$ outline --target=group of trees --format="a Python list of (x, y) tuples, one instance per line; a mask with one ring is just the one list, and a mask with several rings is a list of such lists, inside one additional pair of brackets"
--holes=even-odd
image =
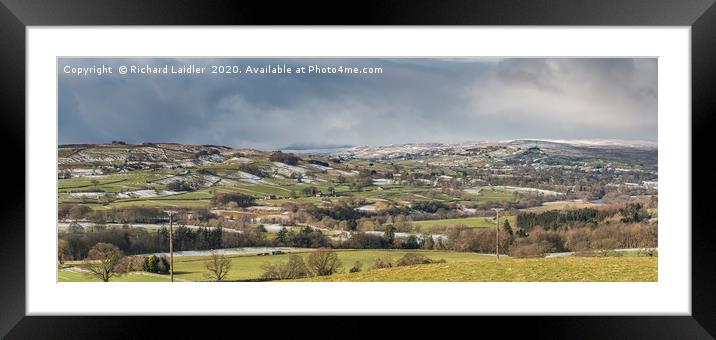
[(155, 223), (167, 220), (167, 215), (160, 209), (140, 206), (126, 207), (120, 207), (104, 210), (92, 210), (89, 206), (80, 204), (58, 204), (58, 218), (61, 220), (71, 220), (75, 221), (82, 220), (87, 220), (96, 223)]
[[(538, 255), (551, 252), (650, 247), (657, 247), (657, 225), (645, 221), (648, 216), (640, 205), (628, 205), (620, 208), (606, 209), (581, 209), (564, 212), (551, 211), (540, 213), (525, 213), (517, 216), (517, 226), (511, 226), (508, 220), (502, 221), (500, 237), (500, 250), (518, 256)], [(445, 231), (446, 237), (424, 234), (420, 236), (396, 237), (398, 230), (393, 224), (375, 224), (383, 229), (381, 233), (354, 231), (341, 240), (332, 240), (317, 228), (307, 226), (299, 228), (284, 228), (273, 237), (269, 237), (265, 229), (248, 226), (242, 227), (239, 232), (225, 232), (219, 223), (216, 228), (192, 228), (177, 226), (174, 231), (174, 247), (175, 251), (188, 250), (217, 249), (230, 247), (285, 246), (304, 248), (384, 249), (429, 249), (492, 253), (495, 248), (495, 233), (493, 228), (470, 228), (460, 225), (447, 227)], [(62, 262), (66, 260), (80, 260), (88, 257), (92, 246), (98, 243), (110, 243), (127, 255), (168, 251), (169, 230), (164, 226), (155, 231), (125, 225), (119, 228), (110, 228), (99, 225), (84, 227), (74, 223), (65, 231), (60, 232), (58, 259)]]
[[(276, 280), (297, 279), (315, 276), (325, 276), (343, 272), (342, 263), (338, 257), (337, 253), (329, 249), (319, 249), (308, 256), (306, 262), (301, 255), (294, 254), (289, 256), (288, 262), (265, 264), (262, 268), (264, 272), (261, 277), (264, 280)], [(369, 268), (371, 270), (401, 266), (407, 266), (436, 263), (445, 263), (445, 259), (435, 260), (430, 258), (422, 254), (414, 253), (407, 253), (395, 262), (388, 256), (382, 256), (375, 259), (373, 263)], [(353, 273), (362, 271), (363, 263), (357, 260), (347, 272)]]
[(368, 216), (363, 211), (356, 209), (367, 202), (363, 199), (344, 199), (336, 201), (331, 207), (321, 207), (311, 203), (284, 203), (282, 206), (283, 209), (291, 214), (291, 218), (297, 222), (305, 223), (309, 223), (322, 220), (326, 217), (339, 221), (354, 221), (362, 217)]
[[(500, 251), (518, 257), (543, 256), (548, 253), (573, 251), (577, 252), (624, 248), (640, 248), (657, 247), (658, 237), (658, 225), (646, 222), (650, 217), (647, 210), (640, 203), (631, 203), (623, 206), (600, 209), (588, 208), (564, 211), (549, 211), (538, 213), (521, 213), (517, 215), (517, 224), (514, 230), (507, 220), (502, 224), (499, 242)], [(448, 248), (458, 251), (470, 251), (488, 253), (495, 252), (496, 235), (494, 229), (472, 229), (458, 226), (447, 229)]]
[[(123, 224), (146, 223), (161, 223), (168, 222), (168, 215), (161, 209), (157, 208), (137, 206), (125, 207), (116, 207), (111, 209), (101, 210), (93, 210), (88, 205), (74, 204), (58, 204), (58, 217), (60, 220), (81, 221), (88, 221), (96, 224), (117, 223)], [(217, 219), (217, 215), (212, 213), (206, 208), (194, 208), (183, 211), (173, 217), (175, 222), (187, 223), (193, 219), (198, 223), (211, 221)], [(237, 198), (233, 196), (222, 198), (225, 202)], [(244, 200), (241, 197), (239, 201)]]
[(331, 206), (321, 206), (311, 203), (297, 203), (289, 202), (282, 205), (283, 209), (288, 212), (290, 223), (308, 224), (334, 230), (357, 231), (371, 231), (382, 230), (386, 224), (392, 224), (400, 232), (407, 232), (420, 231), (413, 225), (413, 221), (485, 216), (494, 216), (493, 207), (505, 207), (505, 204), (494, 202), (485, 202), (476, 207), (470, 206), (473, 210), (468, 212), (465, 207), (453, 202), (447, 202), (436, 200), (425, 200), (412, 202), (410, 206), (404, 205), (387, 204), (374, 211), (367, 211), (358, 208), (369, 203), (365, 199), (347, 198), (334, 201)]
[(435, 213), (441, 210), (446, 211), (452, 208), (454, 208), (447, 204), (442, 201), (434, 200), (430, 200), (428, 201), (422, 201), (414, 202), (411, 207), (412, 210), (421, 212), (430, 213)]
[(211, 204), (215, 206), (227, 206), (231, 205), (237, 207), (248, 207), (254, 205), (256, 199), (252, 196), (240, 193), (215, 193), (211, 199)]
[(415, 235), (410, 235), (406, 237), (396, 237), (396, 229), (391, 225), (386, 225), (382, 234), (370, 233), (359, 231), (350, 233), (347, 239), (340, 242), (334, 242), (335, 248), (354, 249), (430, 249), (445, 249), (442, 245), (442, 243), (439, 237), (437, 242), (431, 235), (424, 234), (420, 238)]
[[(131, 272), (140, 271), (159, 274), (168, 274), (170, 271), (170, 263), (166, 256), (124, 256), (124, 253), (116, 245), (101, 242), (94, 245), (89, 251), (88, 255), (83, 261), (81, 266), (86, 272), (88, 276), (98, 279), (104, 282), (108, 282), (111, 278)], [(223, 281), (227, 276), (231, 269), (231, 260), (222, 254), (212, 251), (212, 255), (204, 262), (204, 267), (208, 270), (204, 273), (204, 277), (213, 281)]]
[[(265, 229), (246, 226), (238, 232), (227, 232), (219, 225), (215, 227), (190, 228), (181, 225), (174, 228), (173, 247), (175, 251), (190, 250), (203, 250), (240, 247), (286, 246), (291, 247), (309, 248), (332, 247), (331, 240), (319, 230), (311, 227), (295, 228), (291, 229), (285, 228), (277, 233), (275, 238), (269, 238)], [(169, 236), (168, 228), (162, 227), (156, 230), (150, 230), (143, 228), (137, 228), (126, 225), (122, 227), (105, 227), (101, 225), (95, 225), (84, 227), (74, 222), (68, 229), (59, 233), (59, 245), (58, 260), (62, 262), (69, 260), (81, 260), (87, 257), (92, 246), (98, 243), (106, 243), (113, 244), (124, 253), (130, 255), (163, 252), (168, 252)]]
[(306, 226), (307, 227), (300, 228), (299, 231), (290, 231), (286, 228), (282, 228), (277, 234), (273, 241), (273, 245), (278, 246), (285, 246), (305, 248), (318, 248), (330, 246), (330, 240), (319, 230)]
[(521, 213), (517, 215), (517, 226), (526, 230), (530, 230), (536, 226), (540, 226), (549, 229), (556, 229), (562, 226), (578, 223), (585, 225), (597, 226), (606, 220), (616, 216), (619, 221), (625, 223), (638, 223), (650, 219), (650, 214), (641, 203), (630, 203), (620, 207), (604, 209), (586, 208), (572, 210), (562, 211), (555, 210), (538, 213)]
[(311, 253), (305, 262), (300, 255), (290, 255), (288, 261), (284, 263), (278, 263), (266, 264), (261, 268), (265, 271), (260, 278), (267, 280), (298, 279), (313, 276), (322, 276), (331, 275), (340, 271), (342, 267), (342, 262), (338, 257), (337, 252), (325, 248), (321, 248)]
[(280, 151), (272, 152), (269, 156), (269, 160), (275, 162), (280, 162), (289, 165), (297, 165), (300, 158), (299, 158), (295, 155), (291, 153), (284, 153)]
[(269, 174), (263, 169), (261, 167), (254, 163), (243, 163), (239, 165), (238, 166), (238, 170), (244, 172), (251, 174), (255, 176), (264, 177), (268, 177)]
[(167, 184), (166, 188), (167, 190), (176, 191), (192, 191), (196, 189), (186, 182), (177, 180)]
[[(637, 223), (628, 224), (622, 223), (601, 225), (597, 227), (581, 226), (566, 226), (555, 229), (546, 229), (542, 227), (534, 227), (528, 232), (523, 231), (510, 233), (502, 229), (499, 236), (499, 243), (500, 253), (507, 254), (516, 257), (541, 257), (548, 253), (559, 252), (578, 252), (628, 248), (646, 248), (657, 247), (658, 237), (658, 226), (653, 224)], [(496, 244), (495, 229), (469, 228), (451, 228), (448, 232), (448, 250), (488, 253), (494, 253)]]
[[(458, 225), (447, 227), (443, 232), (447, 235), (436, 237), (428, 234), (396, 237), (398, 232), (411, 231), (412, 223), (410, 218), (403, 215), (365, 216), (355, 207), (364, 202), (357, 200), (345, 200), (330, 208), (318, 207), (311, 204), (291, 204), (285, 207), (294, 218), (298, 216), (331, 229), (343, 229), (350, 232), (337, 239), (328, 238), (320, 229), (307, 226), (299, 228), (284, 228), (273, 237), (268, 237), (267, 230), (248, 224), (240, 224), (233, 232), (226, 232), (221, 225), (229, 222), (215, 216), (205, 209), (193, 211), (191, 215), (184, 215), (213, 227), (191, 228), (179, 225), (174, 228), (174, 247), (175, 251), (188, 250), (219, 249), (232, 247), (283, 246), (307, 248), (382, 249), (448, 249), (458, 251), (493, 253), (495, 248), (495, 229), (470, 228)], [(517, 256), (540, 256), (549, 252), (599, 250), (603, 249), (657, 247), (657, 226), (651, 219), (649, 211), (640, 202), (597, 209), (590, 208), (562, 211), (528, 212), (518, 214), (515, 227), (506, 220), (501, 225), (500, 246), (501, 252)], [(155, 230), (133, 227), (127, 224), (121, 227), (106, 227), (103, 223), (84, 227), (75, 222), (59, 233), (58, 261), (81, 260), (95, 256), (89, 253), (96, 244), (110, 244), (124, 254), (133, 255), (168, 251), (169, 232), (165, 226)], [(137, 207), (107, 211), (105, 217), (123, 221), (140, 221), (163, 217), (157, 209)], [(63, 206), (60, 213), (70, 216), (86, 212), (81, 206)], [(433, 206), (422, 206), (423, 210), (440, 209), (437, 204)], [(152, 267), (161, 268), (161, 259), (156, 259), (157, 265)]]
[[(89, 252), (94, 245), (100, 243), (106, 243), (114, 245), (124, 253), (129, 254), (138, 254), (168, 251), (169, 237), (169, 232), (166, 227), (162, 227), (155, 231), (127, 226), (119, 228), (107, 228), (94, 226), (91, 230), (87, 230), (78, 224), (72, 224), (66, 232), (59, 233), (59, 260), (62, 262), (66, 260), (81, 260), (89, 256)], [(228, 235), (239, 233), (224, 233), (221, 228), (191, 228), (179, 226), (174, 229), (174, 241), (173, 245), (175, 251), (217, 249), (229, 246), (240, 246), (241, 240)]]
[[(287, 262), (265, 264), (262, 268), (264, 272), (261, 277), (264, 280), (276, 280), (297, 279), (315, 276), (325, 276), (343, 272), (342, 262), (339, 258), (336, 252), (329, 249), (319, 249), (309, 254), (305, 262), (302, 256), (294, 254), (290, 255)], [(409, 266), (421, 264), (440, 263), (445, 263), (444, 259), (438, 260), (434, 260), (418, 253), (407, 253), (395, 262), (389, 257), (379, 257), (375, 259), (370, 269), (377, 269), (398, 266)], [(361, 271), (363, 264), (359, 260), (347, 271), (352, 273)]]
[[(160, 256), (153, 255), (145, 257), (139, 256), (134, 257), (134, 259), (139, 261), (131, 261), (136, 264), (137, 262), (142, 264), (142, 270), (148, 272), (152, 273), (165, 274), (169, 273), (170, 269), (170, 264), (169, 259), (165, 256)], [(137, 269), (140, 267), (136, 267)]]

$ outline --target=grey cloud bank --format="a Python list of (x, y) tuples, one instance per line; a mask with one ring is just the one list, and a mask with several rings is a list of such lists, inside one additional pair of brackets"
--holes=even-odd
[[(540, 58), (496, 59), (434, 59), (412, 58), (390, 59), (305, 59), (301, 58), (227, 59), (80, 59), (58, 59), (58, 80), (59, 140), (60, 144), (83, 143), (104, 143), (119, 139), (130, 143), (151, 142), (173, 142), (276, 149), (291, 145), (314, 148), (330, 145), (376, 145), (396, 143), (431, 142), (454, 143), (468, 141), (528, 138), (557, 139), (592, 139), (657, 140), (657, 59), (544, 59)], [(77, 67), (135, 65), (180, 67), (185, 64), (254, 66), (279, 65), (292, 66), (321, 65), (383, 68), (383, 74), (342, 74), (300, 75), (293, 74), (217, 75), (130, 75), (110, 74), (79, 76), (62, 72), (64, 66)]]

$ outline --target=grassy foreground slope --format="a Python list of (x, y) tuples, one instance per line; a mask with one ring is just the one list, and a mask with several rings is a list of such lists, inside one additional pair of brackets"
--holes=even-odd
[[(362, 261), (364, 271), (378, 258), (389, 259), (395, 262), (407, 253), (420, 253), (435, 260), (444, 259), (449, 262), (461, 263), (477, 261), (490, 261), (495, 258), (474, 253), (448, 251), (404, 250), (384, 250), (372, 249), (370, 250), (338, 250), (337, 254), (343, 265), (343, 270), (347, 272), (349, 268), (353, 266), (356, 261)], [(266, 264), (273, 264), (284, 263), (288, 261), (289, 254), (267, 256), (243, 255), (227, 255), (231, 260), (232, 266), (226, 280), (249, 280), (259, 278), (264, 271), (261, 267)], [(205, 273), (206, 273), (205, 262), (210, 257), (206, 256), (176, 256), (175, 261), (175, 279), (187, 281), (201, 281), (206, 280)], [(166, 279), (157, 274), (151, 275), (140, 275), (136, 273), (112, 278), (110, 281), (144, 281), (151, 282), (168, 280), (168, 274)], [(77, 271), (61, 270), (59, 274), (59, 281), (63, 282), (68, 281), (96, 281), (95, 279)], [(316, 249), (305, 249), (295, 253), (306, 259)]]
[(298, 281), (329, 282), (376, 282), (409, 282), (413, 281), (432, 282), (602, 282), (654, 282), (658, 281), (657, 257), (569, 257), (530, 259), (520, 259), (504, 258), (497, 261), (493, 258), (488, 261), (444, 263), (380, 269), (354, 273), (311, 278)]
[[(338, 250), (337, 254), (343, 265), (343, 274), (305, 279), (301, 281), (346, 281), (363, 282), (372, 281), (485, 282), (535, 281), (555, 282), (560, 281), (597, 281), (642, 282), (657, 281), (657, 257), (621, 256), (593, 257), (580, 257), (572, 256), (552, 258), (516, 259), (502, 256), (498, 263), (494, 257), (473, 253), (446, 251), (403, 250)], [(270, 256), (240, 255), (229, 255), (233, 265), (226, 280), (249, 280), (259, 278), (263, 272), (262, 265), (272, 263), (286, 263), (289, 254)], [(180, 281), (203, 281), (206, 270), (204, 264), (208, 256), (175, 256), (175, 280)], [(442, 263), (371, 270), (369, 268), (377, 258), (390, 259), (394, 263), (407, 253), (419, 253), (435, 260), (445, 259), (447, 263)], [(130, 282), (155, 282), (168, 281), (168, 275), (134, 273), (113, 278), (109, 281)], [(96, 281), (97, 280), (77, 271), (61, 270), (59, 274), (59, 282), (68, 282)], [(358, 273), (347, 273), (357, 260), (363, 263), (362, 271)], [(306, 260), (313, 250), (305, 250), (297, 253)]]

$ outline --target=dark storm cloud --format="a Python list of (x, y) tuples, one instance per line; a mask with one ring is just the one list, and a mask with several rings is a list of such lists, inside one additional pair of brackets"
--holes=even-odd
[[(417, 142), (454, 142), (524, 138), (565, 139), (637, 139), (657, 141), (656, 59), (306, 59), (135, 59), (59, 59), (59, 127), (60, 143), (101, 143), (116, 140), (131, 142), (169, 142), (211, 144), (272, 149), (292, 145), (317, 147), (323, 145), (370, 145)], [(205, 66), (214, 64), (247, 66), (286, 65), (293, 66), (322, 65), (384, 68), (382, 75), (244, 75), (236, 77), (218, 76), (173, 75), (131, 76), (111, 75), (79, 77), (63, 73), (64, 65), (84, 67), (106, 65), (116, 68), (120, 65), (181, 65), (190, 63)]]

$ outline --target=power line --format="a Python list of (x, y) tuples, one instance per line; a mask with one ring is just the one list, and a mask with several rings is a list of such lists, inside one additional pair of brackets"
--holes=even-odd
[(496, 259), (499, 260), (499, 212), (503, 210), (503, 208), (492, 208), (496, 213)]
[(169, 210), (165, 211), (163, 211), (169, 215), (169, 222), (170, 226), (169, 231), (169, 243), (170, 263), (170, 281), (174, 283), (174, 273), (173, 250), (173, 215), (177, 213), (177, 211)]

